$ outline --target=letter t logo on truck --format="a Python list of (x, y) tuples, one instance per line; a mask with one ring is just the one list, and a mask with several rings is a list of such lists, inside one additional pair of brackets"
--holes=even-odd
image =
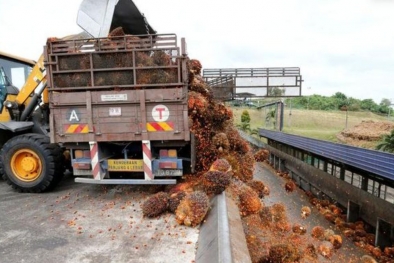
[(154, 121), (159, 122), (163, 122), (167, 121), (170, 115), (170, 113), (168, 107), (164, 105), (156, 105), (152, 110), (152, 116), (154, 120)]

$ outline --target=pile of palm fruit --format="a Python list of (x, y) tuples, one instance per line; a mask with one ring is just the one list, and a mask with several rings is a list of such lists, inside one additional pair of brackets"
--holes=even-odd
[(232, 196), (236, 201), (242, 214), (246, 215), (258, 212), (262, 206), (261, 197), (269, 193), (269, 189), (260, 182), (252, 180), (253, 176), (255, 157), (249, 145), (240, 135), (234, 125), (232, 111), (221, 102), (215, 100), (211, 89), (202, 78), (201, 73), (202, 67), (200, 61), (191, 59), (188, 63), (189, 75), (188, 108), (188, 113), (190, 125), (190, 130), (196, 138), (196, 173), (184, 176), (183, 181), (147, 198), (142, 205), (143, 215), (149, 217), (155, 217), (167, 211), (174, 212), (178, 223), (190, 226), (196, 226), (200, 224), (208, 212), (211, 198), (216, 195), (221, 193), (228, 188), (232, 189)]
[[(177, 223), (194, 227), (199, 225), (204, 219), (209, 211), (210, 200), (213, 196), (221, 193), (225, 190), (238, 206), (243, 225), (249, 251), (253, 262), (318, 262), (323, 258), (329, 260), (342, 245), (342, 235), (350, 234), (348, 229), (339, 226), (344, 223), (342, 210), (338, 207), (323, 201), (317, 206), (327, 219), (337, 226), (337, 231), (316, 226), (308, 230), (308, 226), (298, 223), (291, 223), (288, 217), (285, 205), (280, 203), (269, 206), (264, 205), (263, 198), (270, 194), (270, 189), (263, 182), (253, 179), (254, 162), (267, 162), (269, 155), (269, 150), (261, 149), (254, 153), (249, 145), (240, 135), (235, 127), (232, 110), (213, 98), (213, 93), (210, 87), (206, 84), (201, 75), (202, 64), (197, 60), (190, 60), (188, 64), (189, 72), (188, 113), (191, 125), (190, 129), (196, 138), (196, 173), (185, 176), (181, 182), (147, 198), (142, 205), (143, 215), (149, 217), (155, 217), (166, 212), (174, 213)], [(294, 191), (296, 186), (286, 173), (279, 173), (287, 180), (284, 188), (289, 194)], [(311, 213), (311, 209), (305, 205), (300, 212), (300, 220), (306, 219)], [(375, 254), (381, 253), (380, 258), (383, 258), (392, 251), (384, 253), (375, 248)], [(311, 197), (311, 202), (319, 202)], [(373, 237), (368, 235), (368, 239), (372, 241)], [(310, 235), (312, 242), (306, 236)], [(363, 240), (367, 244), (368, 240)]]

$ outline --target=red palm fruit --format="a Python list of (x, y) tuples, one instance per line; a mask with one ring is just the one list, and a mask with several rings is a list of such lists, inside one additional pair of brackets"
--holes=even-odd
[(372, 257), (368, 255), (363, 255), (361, 258), (361, 263), (377, 263), (377, 261)]
[(287, 220), (286, 210), (284, 204), (280, 203), (278, 203), (273, 205), (272, 204), (271, 212), (272, 210), (273, 220), (275, 222), (277, 222)]
[(270, 250), (269, 251), (269, 262), (276, 263), (286, 263), (297, 262), (301, 259), (301, 255), (298, 249), (295, 245), (289, 243), (287, 244), (279, 244), (271, 246)]
[(291, 180), (290, 180), (286, 182), (285, 187), (286, 192), (293, 192), (295, 190), (296, 186), (296, 184)]
[(330, 242), (326, 241), (319, 245), (318, 250), (321, 255), (326, 258), (331, 258), (333, 253), (333, 246)]
[(216, 134), (215, 134), (212, 139), (212, 143), (215, 148), (220, 152), (227, 152), (230, 148), (230, 144), (226, 134), (221, 132)]
[(226, 159), (222, 158), (220, 159), (216, 159), (218, 160), (214, 161), (210, 167), (210, 171), (230, 172), (232, 169), (230, 164)]
[(294, 224), (292, 228), (293, 233), (299, 234), (302, 235), (306, 233), (307, 231), (307, 229), (303, 226), (302, 226), (299, 224)]
[(317, 251), (314, 245), (312, 244), (308, 244), (304, 251), (304, 257), (307, 259), (311, 259), (314, 263), (314, 260), (316, 260), (318, 256)]
[(259, 214), (263, 225), (268, 225), (268, 226), (272, 223), (273, 219), (273, 215), (271, 209), (271, 207), (264, 207), (260, 210)]
[(161, 214), (167, 210), (168, 206), (168, 199), (169, 197), (167, 193), (163, 192), (159, 192), (151, 196), (142, 203), (142, 211), (144, 216), (151, 217), (155, 217)]
[(218, 171), (207, 171), (202, 177), (202, 184), (204, 191), (208, 194), (219, 194), (221, 193), (229, 186), (231, 178), (229, 174), (224, 172)]
[(206, 112), (208, 106), (208, 102), (207, 101), (201, 94), (196, 92), (190, 91), (188, 94), (188, 107), (189, 115), (193, 115), (191, 116), (198, 114), (201, 116), (203, 116)]
[(263, 182), (259, 180), (254, 180), (254, 179), (246, 183), (249, 187), (250, 187), (258, 194), (259, 198), (263, 198), (264, 196), (264, 190), (265, 186)]
[(183, 224), (187, 226), (191, 226), (193, 227), (198, 225), (202, 222), (206, 215), (209, 209), (210, 204), (208, 196), (203, 192), (199, 191), (195, 191), (187, 195), (182, 199), (175, 212), (176, 216), (176, 219), (179, 224)]
[(269, 155), (269, 151), (266, 149), (261, 149), (257, 151), (254, 155), (255, 161), (260, 162), (264, 162), (262, 161), (268, 160)]
[(181, 182), (175, 185), (171, 186), (171, 187), (168, 191), (170, 196), (171, 195), (175, 193), (184, 191), (187, 192), (191, 192), (193, 191), (193, 187), (198, 183), (197, 181), (193, 181), (189, 180), (190, 181)]
[(181, 192), (173, 193), (169, 198), (169, 205), (168, 207), (171, 212), (174, 213), (179, 205), (181, 201), (187, 194), (185, 191), (179, 191)]
[(311, 235), (313, 238), (320, 239), (324, 238), (324, 228), (320, 226), (316, 226), (312, 228)]
[(189, 71), (196, 75), (200, 75), (201, 73), (202, 65), (200, 61), (196, 59), (190, 59), (188, 62)]
[(240, 189), (239, 200), (239, 204), (238, 204), (240, 212), (242, 216), (246, 216), (252, 214), (258, 213), (260, 210), (262, 206), (261, 200), (259, 198), (256, 192), (254, 191), (249, 187), (245, 185)]
[(303, 206), (301, 209), (301, 218), (304, 219), (308, 217), (309, 215), (310, 217), (311, 212), (311, 208), (307, 206)]
[(331, 235), (329, 238), (329, 242), (332, 244), (335, 249), (339, 249), (342, 245), (342, 237), (339, 235)]

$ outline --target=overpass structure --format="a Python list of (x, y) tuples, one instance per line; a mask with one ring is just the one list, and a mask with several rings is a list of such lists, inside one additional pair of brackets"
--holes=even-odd
[(270, 161), (276, 169), (289, 172), (293, 180), (305, 191), (310, 191), (319, 197), (326, 198), (338, 203), (347, 209), (347, 220), (351, 222), (362, 219), (376, 229), (376, 236), (375, 245), (384, 246), (391, 245), (394, 241), (394, 155), (388, 153), (340, 144), (264, 129), (259, 129), (259, 135), (267, 139), (266, 147), (270, 152)]
[(299, 67), (272, 67), (268, 68), (221, 68), (203, 69), (203, 77), (207, 84), (213, 89), (214, 97), (221, 100), (226, 101), (238, 99), (247, 99), (273, 97), (296, 97), (301, 96), (302, 83), (303, 81), (300, 69)]

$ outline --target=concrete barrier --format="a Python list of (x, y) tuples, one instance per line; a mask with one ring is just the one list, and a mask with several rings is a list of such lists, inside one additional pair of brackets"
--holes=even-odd
[(211, 202), (211, 209), (205, 221), (200, 228), (200, 232), (197, 246), (196, 263), (216, 262), (221, 263), (239, 262), (250, 263), (251, 261), (247, 246), (242, 224), (238, 208), (234, 202), (223, 193), (214, 197)]

